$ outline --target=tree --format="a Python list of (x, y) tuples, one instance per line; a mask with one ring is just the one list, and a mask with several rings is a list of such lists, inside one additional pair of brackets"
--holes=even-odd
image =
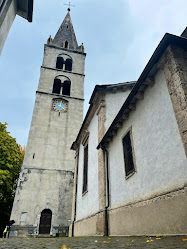
[(25, 148), (23, 148), (16, 143), (16, 139), (10, 136), (9, 132), (7, 130), (7, 123), (4, 124), (0, 122), (0, 215), (1, 225), (0, 229), (0, 233), (2, 233), (2, 230), (5, 225), (4, 222), (6, 223), (9, 219), (13, 202), (16, 185), (19, 174), (23, 160), (24, 156)]

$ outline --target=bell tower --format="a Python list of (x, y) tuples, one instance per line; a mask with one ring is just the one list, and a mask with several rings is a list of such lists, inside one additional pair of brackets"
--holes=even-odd
[(19, 236), (28, 235), (48, 234), (54, 236), (57, 234), (64, 235), (68, 235), (68, 228), (71, 217), (71, 209), (73, 190), (74, 160), (74, 154), (70, 149), (72, 143), (75, 139), (80, 128), (83, 118), (84, 88), (84, 80), (85, 56), (83, 44), (79, 46), (78, 45), (70, 14), (70, 8), (68, 12), (53, 40), (51, 35), (44, 46), (44, 55), (36, 97), (24, 161), (20, 175), (17, 189), (12, 211), (11, 218), (16, 222), (13, 228), (13, 235)]

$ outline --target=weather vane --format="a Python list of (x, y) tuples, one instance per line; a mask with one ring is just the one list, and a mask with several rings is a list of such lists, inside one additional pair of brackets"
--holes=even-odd
[(71, 7), (75, 7), (75, 5), (71, 5), (71, 2), (68, 3), (70, 4), (63, 4), (69, 6), (68, 11), (70, 11), (70, 7), (73, 6)]

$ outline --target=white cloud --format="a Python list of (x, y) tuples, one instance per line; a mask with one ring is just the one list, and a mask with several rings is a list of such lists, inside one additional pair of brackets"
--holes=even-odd
[(186, 8), (187, 10), (187, 1), (185, 0), (140, 0), (142, 1), (134, 0), (128, 0), (129, 8), (135, 22), (139, 22), (139, 26), (140, 24), (146, 29), (150, 29), (150, 31), (152, 27), (153, 32), (165, 32), (166, 30), (169, 32), (178, 32), (185, 28), (187, 21)]

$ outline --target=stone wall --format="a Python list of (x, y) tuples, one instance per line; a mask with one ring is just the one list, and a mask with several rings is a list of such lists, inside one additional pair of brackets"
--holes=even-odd
[(100, 212), (100, 213), (93, 214), (92, 216), (88, 217), (83, 220), (82, 220), (75, 222), (74, 226), (74, 236), (86, 236), (101, 235), (105, 235), (103, 234), (104, 228), (104, 212)]
[(75, 162), (74, 179), (73, 191), (72, 206), (71, 223), (69, 227), (69, 237), (75, 236), (74, 235), (74, 223), (76, 219), (76, 210), (77, 194), (77, 189), (78, 173), (78, 165), (79, 153), (77, 149), (75, 157)]
[(169, 93), (171, 98), (172, 103), (179, 129), (186, 155), (187, 155), (187, 99), (187, 48), (183, 48), (172, 45), (168, 47), (166, 51), (163, 55), (158, 64), (158, 68), (163, 68), (165, 75)]
[(67, 113), (63, 113), (59, 114), (60, 113), (52, 111), (52, 99), (57, 96), (37, 93), (33, 115), (30, 129), (26, 152), (24, 160), (24, 166), (33, 166), (46, 168), (50, 168), (69, 169), (74, 170), (74, 152), (70, 150), (71, 145), (75, 138), (79, 130), (81, 123), (83, 115), (83, 101), (75, 99), (71, 99), (64, 97), (62, 98), (68, 101), (68, 109)]
[(186, 210), (187, 200), (187, 188), (182, 187), (182, 189), (158, 196), (151, 199), (146, 200), (132, 203), (128, 205), (119, 207), (115, 209), (109, 209), (109, 231), (110, 235), (148, 235), (187, 234), (186, 224), (187, 222)]
[[(68, 228), (71, 217), (71, 212), (73, 185), (73, 172), (60, 170), (32, 169), (24, 169), (25, 174), (21, 176), (25, 179), (19, 182), (18, 187), (16, 191), (16, 195), (11, 216), (11, 219), (15, 220), (15, 230), (19, 234), (19, 229), (24, 230), (29, 228), (36, 227), (36, 228), (33, 232), (35, 235), (38, 234), (39, 230), (40, 217), (41, 213), (44, 209), (49, 209), (52, 211), (52, 215), (51, 234), (60, 232), (56, 229), (52, 228), (62, 226)], [(26, 213), (25, 219), (21, 219), (22, 213)], [(25, 232), (21, 232), (21, 234)]]

